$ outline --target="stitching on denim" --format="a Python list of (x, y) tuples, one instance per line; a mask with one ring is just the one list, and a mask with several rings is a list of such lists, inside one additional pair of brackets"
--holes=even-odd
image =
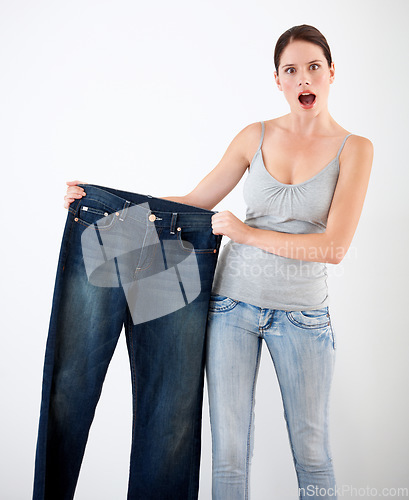
[[(234, 307), (240, 302), (236, 300), (229, 297), (225, 297), (230, 300), (226, 306), (213, 307), (209, 302), (209, 311), (212, 312), (223, 312), (228, 311), (234, 308)], [(224, 302), (226, 299), (223, 300), (223, 301)]]
[[(298, 488), (301, 488), (301, 484), (299, 478), (297, 467), (298, 467), (304, 470), (300, 465), (296, 458), (296, 454), (294, 448), (292, 438), (286, 406), (279, 375), (274, 359), (273, 355), (267, 343), (276, 373), (279, 385), (283, 406), (286, 425), (290, 446), (292, 453), (292, 457), (294, 465), (297, 475)], [(326, 451), (328, 451), (327, 456), (328, 458), (327, 463), (332, 463), (332, 455), (331, 451), (329, 447), (329, 435), (328, 431), (329, 413), (329, 408), (330, 400), (328, 396), (327, 414), (327, 418), (325, 419), (326, 425), (325, 430), (326, 428), (325, 445)]]
[[(276, 373), (279, 384), (280, 391), (282, 400), (285, 419), (287, 431), (288, 436), (291, 450), (292, 452), (292, 456), (295, 469), (296, 468), (298, 463), (296, 459), (296, 456), (294, 448), (290, 429), (288, 415), (286, 408), (285, 400), (280, 381), (279, 373), (275, 365), (275, 362), (272, 353), (269, 348), (270, 353)], [(298, 478), (298, 473), (297, 476)], [(300, 488), (300, 483), (299, 486)]]
[(287, 318), (288, 318), (291, 323), (298, 327), (307, 330), (321, 329), (320, 328), (328, 327), (330, 324), (329, 319), (326, 323), (322, 323), (315, 325), (306, 325), (296, 320), (292, 315), (293, 311), (286, 311)]
[[(117, 218), (116, 216), (111, 222), (109, 225), (101, 226), (98, 225), (98, 230), (100, 231), (107, 230), (111, 229), (116, 222)], [(85, 227), (89, 227), (93, 225), (95, 223), (88, 223), (79, 218), (78, 219), (78, 220), (73, 222), (83, 225)]]
[[(136, 421), (136, 408), (137, 404), (136, 397), (137, 390), (136, 383), (136, 373), (134, 357), (135, 353), (134, 354), (133, 339), (133, 327), (131, 319), (131, 314), (129, 309), (128, 322), (128, 332), (129, 350), (130, 362), (131, 374), (131, 378), (133, 382), (132, 386), (133, 404), (133, 419), (132, 430), (133, 442), (134, 437)], [(132, 441), (132, 445), (134, 444)]]
[(335, 333), (332, 325), (331, 316), (328, 310), (329, 318), (329, 324), (331, 331), (332, 341), (333, 345), (333, 349), (336, 350), (337, 346), (336, 338), (335, 337)]
[(199, 223), (189, 224), (185, 224), (184, 222), (182, 229), (185, 228), (195, 228), (199, 226), (202, 227), (206, 227), (210, 228), (212, 227), (210, 223), (206, 222), (207, 223), (203, 223), (197, 222)]
[[(68, 210), (76, 216), (78, 216), (78, 214), (80, 211), (81, 206), (83, 206), (84, 205), (83, 200), (84, 202), (85, 198), (81, 198), (75, 210), (73, 209), (71, 205), (69, 206)], [(116, 210), (102, 202), (101, 201), (87, 196), (86, 199), (87, 200), (94, 201), (103, 205), (109, 210), (111, 210), (111, 214), (112, 212), (116, 212)]]
[[(71, 206), (69, 209), (78, 220), (74, 222), (81, 224), (86, 227), (89, 227), (95, 223), (89, 223), (81, 218), (80, 215), (80, 210), (83, 205), (84, 204), (78, 204), (76, 211), (72, 210), (71, 211)], [(112, 217), (112, 221), (108, 224), (103, 226), (98, 226), (99, 231), (100, 230), (104, 230), (111, 229), (112, 226), (116, 223), (117, 219), (117, 217)], [(99, 200), (95, 200), (93, 201), (97, 201)], [(114, 210), (112, 213), (115, 212)]]
[[(93, 207), (89, 207), (85, 205), (81, 205), (81, 209), (86, 212), (89, 213), (105, 216), (105, 213), (108, 213), (102, 210), (98, 209), (96, 209)], [(86, 211), (85, 209), (86, 207)]]
[[(197, 497), (197, 492), (192, 490), (194, 486), (193, 479), (195, 477), (191, 470), (195, 471), (196, 463), (194, 458), (195, 443), (196, 445), (195, 434), (195, 424), (192, 427), (192, 434), (190, 455), (191, 459), (190, 464), (190, 469), (191, 473), (189, 477), (188, 499), (192, 498), (192, 500)], [(202, 363), (201, 383), (202, 403), (203, 407), (204, 385), (204, 378), (205, 374), (204, 372), (206, 364), (206, 333), (204, 330), (203, 346)], [(202, 415), (202, 410), (200, 410), (199, 427), (199, 444), (201, 441)], [(195, 478), (195, 485), (197, 485), (198, 478)], [(199, 473), (200, 471), (200, 457), (199, 459)], [(195, 486), (196, 491), (197, 486)]]
[[(155, 245), (155, 248), (151, 257), (151, 259), (149, 263), (146, 267), (142, 268), (137, 267), (134, 272), (134, 279), (140, 271), (143, 271), (150, 268), (152, 266), (153, 260), (154, 255), (157, 250), (158, 245)], [(157, 233), (158, 237), (159, 237), (163, 229), (164, 228), (158, 228)]]
[(260, 361), (260, 357), (262, 345), (262, 340), (260, 339), (258, 343), (257, 359), (256, 364), (256, 368), (254, 374), (252, 390), (251, 397), (250, 418), (248, 434), (247, 441), (246, 468), (245, 473), (245, 500), (248, 500), (249, 490), (249, 459), (251, 443), (250, 444), (251, 438), (251, 429), (253, 422), (253, 414), (254, 404), (255, 388)]
[(97, 199), (87, 196), (86, 196), (82, 198), (81, 198), (77, 208), (77, 211), (80, 206), (81, 206), (83, 201), (87, 202), (88, 200), (93, 201), (94, 201), (103, 205), (113, 212), (114, 212), (118, 211), (105, 203)]
[(205, 249), (195, 249), (197, 248), (190, 249), (185, 247), (182, 242), (181, 234), (179, 234), (183, 231), (178, 231), (177, 237), (178, 243), (179, 241), (180, 246), (184, 251), (198, 253), (215, 253), (216, 247), (215, 248)]
[[(135, 270), (133, 276), (133, 278), (135, 278), (138, 270), (139, 268), (139, 264), (141, 261), (142, 255), (142, 251), (141, 254), (140, 254), (136, 269)], [(144, 236), (142, 244), (142, 250), (145, 246), (145, 244), (148, 232), (148, 227), (146, 227)]]

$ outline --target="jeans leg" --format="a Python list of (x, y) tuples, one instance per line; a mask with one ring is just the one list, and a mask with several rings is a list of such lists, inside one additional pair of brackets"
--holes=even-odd
[[(94, 185), (86, 185), (87, 198), (74, 201), (70, 206), (60, 254), (46, 354), (33, 496), (35, 500), (47, 498), (67, 500), (73, 497), (89, 430), (108, 366), (125, 320), (128, 348), (131, 361), (134, 402), (133, 438), (128, 499), (191, 500), (197, 498), (199, 474), (204, 363), (204, 344), (208, 304), (221, 237), (212, 233), (210, 211), (153, 197)], [(174, 283), (179, 294), (167, 293)]]
[(213, 469), (212, 480), (212, 500), (247, 500), (249, 496), (249, 475), (254, 443), (254, 415), (255, 389), (259, 366), (262, 342), (253, 328), (257, 318), (256, 308), (220, 295), (215, 295), (210, 302), (207, 335), (206, 366), (211, 424)]
[(73, 215), (69, 212), (64, 233), (57, 273), (44, 366), (42, 400), (37, 447), (33, 497), (35, 500), (50, 499), (68, 500), (73, 498), (76, 485), (90, 427), (101, 391), (106, 372), (122, 328), (126, 305), (124, 294), (120, 288), (95, 287), (88, 282), (81, 253), (80, 235), (86, 226), (74, 221)]
[[(138, 266), (138, 279), (132, 284), (127, 293), (133, 314), (128, 319), (126, 330), (132, 373), (134, 405), (131, 462), (128, 495), (128, 500), (194, 500), (198, 496), (201, 441), (201, 428), (204, 370), (205, 339), (208, 307), (216, 260), (216, 248), (219, 240), (212, 234), (208, 213), (201, 226), (197, 215), (179, 213), (173, 232), (166, 221), (166, 213), (155, 211), (161, 225), (158, 231), (159, 242), (149, 245), (152, 240), (146, 239), (146, 249)], [(182, 307), (174, 307), (172, 312), (165, 314), (165, 306), (179, 305), (182, 301)], [(184, 240), (183, 247), (179, 240), (181, 231)], [(195, 247), (194, 251), (188, 248), (189, 243)], [(147, 321), (137, 321), (145, 318), (152, 318)]]
[(204, 365), (205, 329), (208, 303), (204, 298), (200, 298), (182, 309), (163, 317), (134, 326), (129, 323), (127, 329), (128, 345), (131, 361), (133, 385), (134, 408), (130, 473), (128, 499), (137, 500), (195, 500), (198, 494), (201, 441), (201, 429)]
[(284, 406), (284, 413), (298, 481), (300, 499), (335, 499), (335, 480), (329, 440), (329, 399), (335, 359), (335, 348), (333, 332), (330, 324), (328, 307), (319, 310), (289, 312), (276, 310), (271, 328), (265, 332), (265, 338), (276, 370)]

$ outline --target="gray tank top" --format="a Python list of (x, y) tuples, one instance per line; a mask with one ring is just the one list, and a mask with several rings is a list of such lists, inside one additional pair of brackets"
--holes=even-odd
[[(300, 311), (317, 309), (329, 305), (326, 263), (298, 260), (280, 256), (250, 245), (240, 244), (230, 240), (221, 250), (216, 267), (212, 289), (212, 294), (219, 294), (263, 308)], [(247, 206), (245, 223), (252, 227), (288, 233), (317, 233), (325, 231), (329, 211), (339, 174), (339, 157), (348, 135), (344, 139), (336, 157), (324, 168), (310, 179), (298, 184), (284, 184), (275, 179), (265, 168), (261, 150), (266, 125), (261, 121), (262, 129), (260, 144), (250, 164), (248, 174), (243, 186), (243, 194)]]

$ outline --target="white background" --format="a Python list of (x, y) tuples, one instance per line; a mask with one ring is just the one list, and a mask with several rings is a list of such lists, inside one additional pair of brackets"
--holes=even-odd
[[(42, 1), (0, 0), (0, 140), (2, 241), (1, 272), (1, 386), (0, 497), (5, 500), (30, 499), (40, 403), (43, 362), (58, 255), (67, 212), (63, 207), (66, 180), (78, 180), (161, 197), (187, 194), (219, 161), (231, 140), (246, 124), (283, 115), (290, 110), (273, 79), (273, 51), (277, 38), (291, 26), (304, 23), (315, 25), (329, 40), (337, 75), (330, 91), (329, 109), (334, 119), (350, 132), (370, 138), (376, 152), (364, 210), (349, 252), (339, 266), (329, 265), (330, 308), (338, 343), (336, 367), (332, 391), (330, 431), (338, 487), (396, 488), (409, 486), (408, 407), (408, 227), (408, 92), (409, 88), (407, 22), (409, 11), (407, 0), (372, 1), (368, 0), (274, 2), (265, 0), (155, 1)], [(87, 446), (75, 499), (117, 500), (126, 498), (131, 427), (131, 380), (123, 333), (108, 372)], [(297, 487), (277, 379), (265, 345), (256, 398), (256, 439), (252, 475), (252, 500), (297, 499)], [(211, 447), (206, 394), (204, 404), (200, 500), (211, 498)], [(214, 210), (229, 210), (244, 221), (243, 180)], [(351, 498), (373, 498), (355, 494)]]

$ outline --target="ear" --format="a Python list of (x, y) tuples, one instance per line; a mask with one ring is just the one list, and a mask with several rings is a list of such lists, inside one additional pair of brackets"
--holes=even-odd
[(282, 91), (282, 89), (280, 81), (279, 76), (278, 76), (276, 71), (274, 71), (274, 75), (275, 81), (279, 90)]
[(330, 72), (330, 83), (331, 85), (334, 81), (335, 77), (335, 69), (334, 62), (331, 63)]

